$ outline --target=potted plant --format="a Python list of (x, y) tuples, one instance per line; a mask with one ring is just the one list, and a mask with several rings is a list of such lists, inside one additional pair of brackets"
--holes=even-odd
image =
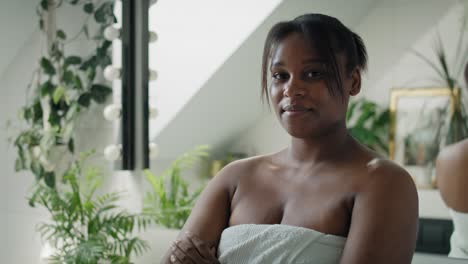
[(99, 195), (95, 193), (101, 185), (103, 177), (99, 170), (93, 167), (84, 168), (84, 160), (90, 154), (83, 154), (65, 171), (60, 185), (53, 188), (42, 181), (38, 181), (34, 188), (33, 196), (30, 200), (33, 207), (44, 207), (50, 214), (51, 220), (38, 225), (38, 230), (42, 236), (52, 247), (52, 253), (47, 259), (48, 263), (92, 264), (105, 263), (117, 263), (126, 264), (130, 263), (132, 257), (140, 255), (149, 248), (147, 242), (134, 235), (135, 228), (139, 227), (142, 231), (150, 221), (141, 215), (129, 213), (117, 205), (123, 193), (113, 192)]
[(388, 156), (388, 143), (389, 131), (390, 113), (388, 108), (381, 107), (372, 101), (361, 97), (360, 99), (354, 100), (349, 103), (346, 119), (349, 132), (356, 140), (370, 148), (385, 156)]
[[(25, 104), (20, 110), (19, 114), (21, 121), (25, 124), (11, 139), (17, 151), (17, 158), (15, 164), (16, 171), (28, 170), (32, 172), (37, 180), (43, 181), (50, 187), (54, 187), (56, 183), (55, 175), (61, 175), (66, 166), (59, 166), (73, 159), (75, 148), (75, 135), (74, 130), (80, 114), (86, 111), (93, 104), (104, 104), (112, 91), (108, 83), (102, 81), (101, 73), (111, 62), (111, 55), (110, 50), (112, 42), (104, 38), (104, 29), (116, 22), (113, 12), (114, 4), (113, 0), (97, 1), (79, 1), (39, 0), (36, 11), (39, 17), (39, 26), (40, 32), (47, 41), (47, 53), (38, 58), (37, 67), (28, 86), (28, 93)], [(76, 34), (70, 37), (61, 27), (55, 23), (55, 17), (58, 10), (65, 5), (71, 6), (77, 10), (86, 14), (86, 18)], [(68, 46), (73, 42), (82, 41), (78, 37), (85, 37), (87, 41), (96, 45), (95, 49), (85, 56), (71, 53)], [(92, 29), (97, 29), (95, 35)]]
[[(191, 169), (196, 172), (197, 166), (208, 157), (208, 146), (198, 146), (182, 155), (172, 162), (170, 166), (157, 176), (148, 170), (144, 171), (146, 179), (151, 189), (145, 193), (143, 204), (143, 214), (146, 218), (151, 219), (154, 228), (147, 233), (145, 237), (157, 237), (158, 241), (152, 240), (151, 262), (156, 258), (161, 258), (165, 252), (169, 247), (169, 242), (174, 240), (188, 218), (194, 205), (196, 200), (204, 187), (207, 177), (199, 177), (202, 182), (200, 187), (191, 188), (189, 181), (183, 177), (184, 173)], [(150, 258), (145, 255), (145, 260)]]
[(459, 141), (467, 137), (468, 137), (468, 118), (467, 111), (462, 99), (464, 94), (462, 93), (460, 80), (464, 70), (468, 65), (468, 46), (465, 45), (465, 34), (467, 30), (468, 18), (465, 9), (461, 23), (460, 32), (452, 62), (448, 62), (448, 54), (444, 47), (443, 41), (439, 32), (437, 32), (434, 44), (434, 50), (437, 60), (433, 61), (426, 56), (415, 50), (412, 51), (415, 55), (424, 61), (437, 73), (437, 77), (451, 90), (451, 98), (455, 103), (452, 110), (447, 104), (446, 111), (447, 119), (438, 125), (445, 127), (444, 132), (441, 136), (440, 141), (442, 145), (448, 145)]

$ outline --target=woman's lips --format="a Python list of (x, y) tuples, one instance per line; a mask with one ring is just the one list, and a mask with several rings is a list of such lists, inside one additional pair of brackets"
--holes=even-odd
[(283, 114), (286, 114), (287, 116), (294, 117), (300, 116), (308, 113), (312, 111), (311, 109), (306, 109), (308, 110), (291, 110), (283, 111)]

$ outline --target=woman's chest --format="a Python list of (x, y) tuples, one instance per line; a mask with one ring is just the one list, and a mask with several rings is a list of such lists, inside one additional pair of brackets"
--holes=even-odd
[(287, 181), (279, 180), (275, 182), (261, 179), (254, 180), (240, 181), (231, 202), (231, 214), (229, 224), (231, 226), (241, 224), (284, 224), (303, 227), (313, 229), (325, 233), (343, 236), (347, 236), (349, 228), (354, 196), (352, 190), (341, 183), (330, 178), (322, 180), (322, 179), (299, 180)]

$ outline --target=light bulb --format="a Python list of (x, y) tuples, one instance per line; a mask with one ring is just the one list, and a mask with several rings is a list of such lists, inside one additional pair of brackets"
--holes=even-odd
[(121, 71), (119, 68), (113, 67), (111, 64), (104, 69), (104, 76), (107, 80), (112, 81), (118, 79), (121, 75)]
[(149, 80), (151, 81), (155, 81), (157, 79), (158, 75), (156, 71), (152, 70), (150, 70), (149, 73)]
[(104, 156), (106, 160), (113, 161), (118, 160), (121, 156), (122, 150), (122, 146), (120, 145), (108, 145), (104, 150)]
[(104, 34), (104, 38), (110, 41), (112, 41), (120, 37), (120, 29), (118, 29), (113, 26), (109, 26), (107, 27), (106, 27), (103, 33)]
[(159, 148), (157, 144), (153, 142), (150, 142), (149, 145), (149, 156), (151, 159), (155, 159), (158, 156), (159, 152)]
[(159, 113), (157, 109), (154, 107), (149, 107), (149, 118), (152, 119), (156, 119)]
[(152, 43), (156, 42), (158, 40), (158, 36), (156, 32), (152, 31), (150, 31), (149, 34), (149, 42)]
[(122, 109), (121, 110), (121, 105), (116, 104), (113, 104), (106, 106), (103, 112), (103, 114), (106, 120), (110, 121), (114, 121), (120, 118)]

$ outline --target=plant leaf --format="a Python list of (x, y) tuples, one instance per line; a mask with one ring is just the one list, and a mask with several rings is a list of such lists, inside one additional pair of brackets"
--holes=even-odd
[(107, 96), (111, 94), (112, 93), (112, 89), (109, 87), (105, 85), (97, 84), (93, 84), (90, 91), (93, 99), (95, 101), (98, 103), (104, 103), (107, 98)]
[(54, 91), (55, 87), (54, 86), (50, 81), (46, 81), (46, 82), (42, 84), (40, 88), (41, 96), (42, 97), (49, 95), (52, 95)]
[(72, 139), (71, 138), (68, 142), (67, 147), (68, 145), (68, 150), (72, 153), (76, 152), (75, 151), (74, 140)]
[(47, 58), (43, 57), (42, 57), (40, 61), (40, 64), (45, 73), (49, 75), (53, 75), (57, 72), (56, 71), (54, 67), (51, 62)]
[(436, 64), (435, 64), (429, 59), (421, 53), (415, 50), (412, 50), (413, 54), (414, 54), (421, 59), (427, 63), (432, 67), (435, 72), (439, 75), (442, 80), (445, 80), (445, 76), (442, 71), (438, 68)]
[(65, 60), (65, 64), (68, 65), (77, 65), (82, 63), (82, 58), (78, 56), (68, 56)]
[(54, 91), (52, 98), (54, 103), (56, 104), (61, 100), (65, 93), (65, 88), (62, 86), (58, 86)]
[(435, 51), (439, 62), (442, 68), (443, 72), (443, 78), (448, 86), (448, 87), (453, 88), (454, 88), (454, 80), (452, 76), (450, 74), (449, 68), (447, 62), (446, 53), (445, 53), (443, 45), (440, 34), (441, 33), (437, 32), (437, 36), (435, 44)]
[(46, 172), (44, 175), (44, 180), (47, 186), (49, 186), (51, 188), (55, 188), (55, 173), (53, 172)]
[(64, 31), (62, 30), (57, 30), (57, 37), (63, 40), (67, 39), (66, 38), (66, 35)]
[(79, 104), (85, 107), (89, 107), (92, 97), (92, 94), (90, 93), (84, 93), (79, 97), (78, 102)]
[(19, 156), (17, 159), (16, 157), (15, 166), (15, 172), (18, 172), (24, 169), (26, 169), (24, 163), (23, 158), (22, 160)]
[(48, 9), (48, 0), (41, 0), (40, 4), (43, 10), (44, 9), (46, 12)]
[(86, 3), (83, 7), (83, 9), (86, 13), (90, 14), (94, 12), (94, 7), (93, 3), (89, 2), (90, 3)]
[(74, 84), (74, 87), (79, 90), (81, 90), (83, 87), (82, 82), (80, 76), (76, 75), (75, 75), (73, 80)]

